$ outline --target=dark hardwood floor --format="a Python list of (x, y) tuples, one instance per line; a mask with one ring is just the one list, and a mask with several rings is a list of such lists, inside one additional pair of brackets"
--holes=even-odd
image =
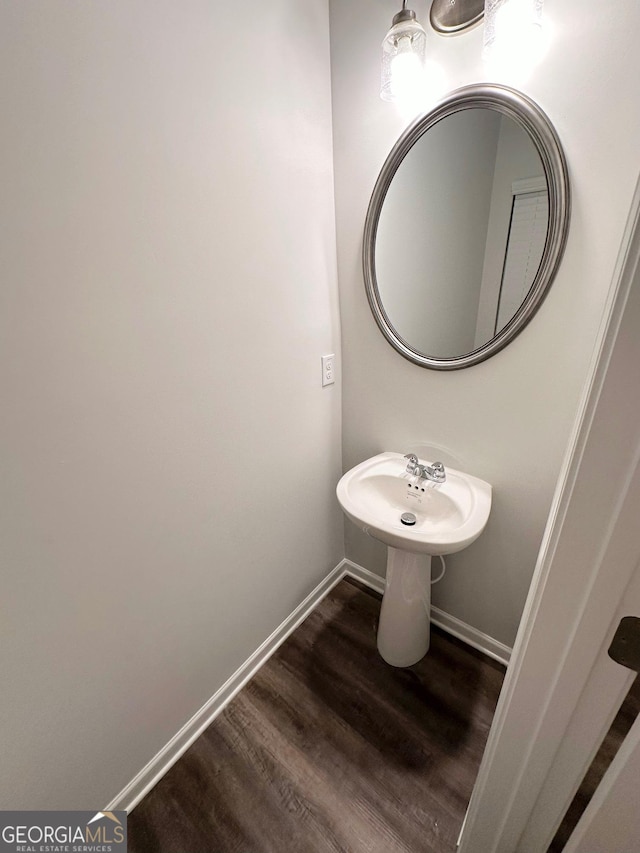
[(385, 664), (376, 651), (376, 631), (380, 597), (354, 582), (342, 581), (262, 668), (128, 817), (129, 849), (132, 853), (375, 853), (453, 853), (487, 737), (505, 668), (447, 635), (434, 629), (430, 653), (416, 666), (399, 670)]

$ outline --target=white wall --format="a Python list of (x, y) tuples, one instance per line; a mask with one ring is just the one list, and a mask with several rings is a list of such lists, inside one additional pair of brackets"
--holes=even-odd
[(328, 18), (325, 0), (250, 0), (242, 6), (171, 0), (5, 0), (0, 9), (1, 186), (0, 372), (2, 389), (0, 726), (0, 808), (89, 808), (104, 807), (342, 557), (342, 522), (333, 491), (340, 472), (340, 386), (321, 388), (320, 355), (339, 351), (332, 186)]
[[(567, 154), (573, 191), (573, 212), (566, 254), (550, 294), (530, 325), (501, 353), (474, 368), (453, 372), (430, 371), (409, 363), (393, 350), (377, 329), (367, 305), (361, 274), (361, 234), (369, 197), (384, 158), (406, 124), (394, 107), (379, 100), (379, 47), (394, 11), (385, 0), (331, 0), (334, 139), (339, 268), (343, 338), (344, 422), (344, 468), (382, 450), (410, 451), (422, 444), (449, 448), (439, 454), (494, 484), (493, 512), (486, 531), (470, 549), (450, 558), (447, 576), (434, 590), (434, 604), (507, 644), (513, 640), (532, 573), (559, 468), (587, 368), (638, 172), (640, 143), (640, 63), (637, 47), (640, 7), (635, 0), (622, 0), (613, 16), (607, 6), (571, 0), (546, 0), (545, 16), (553, 36), (548, 56), (528, 80), (508, 73), (495, 81), (517, 86), (539, 103), (556, 127)], [(456, 37), (442, 38), (429, 29), (427, 48), (430, 58), (442, 65), (447, 89), (489, 78), (481, 61), (482, 27)], [(384, 572), (384, 548), (346, 524), (347, 555), (377, 572)], [(428, 21), (428, 2), (419, 0), (413, 5), (420, 21)]]
[[(433, 127), (416, 142), (397, 169), (384, 200), (377, 229), (375, 259), (378, 289), (390, 322), (401, 337), (420, 352), (439, 358), (456, 356), (473, 350), (492, 193), (493, 176), (501, 118), (498, 113), (485, 110), (470, 110), (451, 115)], [(480, 171), (475, 168), (476, 159), (484, 164)]]

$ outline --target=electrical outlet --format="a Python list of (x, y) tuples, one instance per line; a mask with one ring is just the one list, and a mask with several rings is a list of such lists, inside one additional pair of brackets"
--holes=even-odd
[(335, 371), (336, 361), (335, 354), (330, 354), (328, 355), (322, 356), (322, 386), (326, 386), (335, 383)]

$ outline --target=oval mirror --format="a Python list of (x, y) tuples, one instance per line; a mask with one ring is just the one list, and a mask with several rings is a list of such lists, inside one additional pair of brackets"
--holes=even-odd
[(568, 172), (560, 142), (548, 118), (534, 102), (517, 91), (497, 85), (474, 85), (457, 90), (408, 127), (389, 154), (374, 188), (365, 223), (363, 258), (365, 282), (370, 306), (383, 334), (402, 355), (417, 364), (436, 369), (457, 369), (475, 364), (498, 352), (524, 328), (540, 306), (555, 275), (566, 243), (570, 206)]

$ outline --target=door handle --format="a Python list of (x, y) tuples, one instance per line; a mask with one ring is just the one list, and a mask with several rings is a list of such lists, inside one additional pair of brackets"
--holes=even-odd
[(616, 662), (636, 672), (640, 672), (640, 617), (628, 616), (622, 618), (608, 650), (609, 657)]

